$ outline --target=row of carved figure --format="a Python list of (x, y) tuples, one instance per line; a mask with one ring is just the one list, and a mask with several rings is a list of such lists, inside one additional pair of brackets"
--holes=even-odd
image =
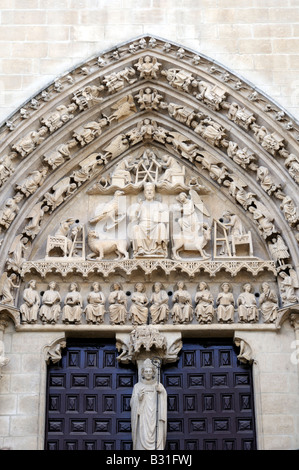
[[(127, 296), (119, 282), (113, 284), (108, 298), (110, 322), (113, 325), (124, 325), (127, 320), (131, 320), (133, 325), (142, 325), (147, 323), (150, 316), (152, 324), (166, 324), (171, 314), (173, 324), (186, 324), (192, 322), (194, 315), (199, 323), (209, 323), (213, 322), (215, 311), (219, 323), (234, 323), (235, 301), (230, 284), (224, 281), (216, 300), (216, 310), (214, 306), (214, 300), (206, 282), (200, 282), (194, 299), (195, 309), (192, 303), (192, 298), (183, 281), (179, 281), (172, 296), (172, 309), (169, 308), (169, 296), (160, 282), (156, 282), (153, 286), (150, 299), (145, 292), (145, 285), (141, 282), (136, 283), (131, 299), (131, 306), (127, 312)], [(61, 296), (54, 281), (50, 282), (48, 288), (42, 296), (42, 302), (40, 306), (40, 296), (36, 289), (36, 283), (33, 279), (24, 291), (23, 296), (23, 302), (20, 307), (22, 323), (36, 323), (39, 316), (43, 324), (53, 324), (57, 323), (62, 312), (62, 321), (67, 324), (81, 324), (83, 311), (88, 324), (100, 324), (104, 322), (106, 300), (98, 282), (93, 283), (91, 291), (87, 297), (87, 305), (83, 310), (83, 300), (76, 283), (72, 283), (64, 301), (64, 305), (61, 311)], [(243, 287), (243, 291), (237, 299), (238, 322), (254, 323), (259, 321), (259, 311), (256, 298), (252, 291), (251, 283), (246, 283)], [(277, 295), (270, 287), (268, 283), (263, 283), (260, 299), (260, 310), (263, 322), (270, 323), (276, 320), (279, 308)]]

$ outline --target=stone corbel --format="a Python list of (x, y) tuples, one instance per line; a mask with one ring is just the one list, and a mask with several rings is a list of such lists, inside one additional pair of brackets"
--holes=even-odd
[(4, 317), (8, 317), (12, 319), (13, 322), (16, 329), (20, 326), (21, 322), (20, 321), (20, 313), (17, 307), (1, 304), (0, 305), (0, 320), (4, 315)]
[(147, 358), (158, 358), (163, 364), (175, 362), (178, 360), (178, 355), (182, 347), (181, 332), (166, 332), (160, 333), (158, 327), (153, 325), (144, 325), (138, 326), (129, 334), (127, 333), (116, 333), (116, 347), (121, 354), (117, 358), (119, 362), (127, 364), (131, 362), (137, 364)]
[(285, 321), (288, 318), (292, 326), (296, 329), (295, 327), (296, 321), (298, 325), (298, 320), (295, 319), (299, 317), (299, 304), (294, 304), (281, 309), (278, 311), (278, 315), (275, 324), (276, 328), (280, 329), (282, 325)]
[(249, 344), (243, 339), (235, 336), (234, 338), (234, 342), (236, 346), (240, 348), (240, 351), (238, 356), (237, 357), (239, 361), (245, 364), (251, 364), (254, 362), (254, 358), (252, 356), (252, 350)]
[(45, 360), (48, 365), (51, 361), (54, 364), (58, 363), (61, 359), (62, 357), (62, 349), (66, 347), (66, 340), (64, 336), (61, 338), (59, 338), (53, 341), (50, 345), (46, 346), (45, 346), (44, 350)]

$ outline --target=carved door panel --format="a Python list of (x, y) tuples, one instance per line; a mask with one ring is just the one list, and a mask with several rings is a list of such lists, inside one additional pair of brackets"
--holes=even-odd
[(115, 346), (115, 341), (104, 340), (92, 341), (71, 341), (63, 352), (62, 359), (58, 364), (49, 366), (48, 373), (46, 436), (45, 450), (132, 450), (130, 415), (130, 400), (133, 387), (136, 382), (136, 367), (128, 365), (124, 366), (120, 365), (116, 359), (117, 353)]
[(252, 385), (251, 367), (240, 363), (237, 358), (236, 348), (230, 343), (194, 340), (185, 342), (178, 363), (171, 366), (163, 368), (162, 381), (168, 393), (168, 411), (167, 450), (251, 450), (256, 448)]

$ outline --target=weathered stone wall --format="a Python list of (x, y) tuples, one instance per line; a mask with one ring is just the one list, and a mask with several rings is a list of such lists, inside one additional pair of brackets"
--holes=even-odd
[(0, 34), (0, 121), (5, 120), (16, 108), (60, 74), (92, 56), (114, 45), (146, 33), (152, 34), (189, 47), (216, 60), (251, 82), (298, 118), (299, 112), (298, 72), (299, 66), (298, 54), (299, 40), (299, 0), (250, 0), (166, 0), (63, 0), (0, 0), (1, 19)]
[(43, 440), (45, 425), (44, 421), (45, 417), (44, 411), (46, 407), (46, 357), (44, 348), (60, 337), (61, 333), (46, 332), (34, 333), (17, 333), (11, 321), (5, 331), (4, 340), (5, 356), (9, 361), (1, 372), (0, 429), (0, 448), (15, 450), (32, 450), (43, 449)]
[[(43, 332), (16, 332), (11, 322), (6, 329), (4, 338), (5, 348), (5, 355), (10, 361), (2, 370), (0, 410), (0, 448), (6, 448), (14, 450), (32, 450), (43, 449), (44, 443), (46, 396), (46, 362), (45, 347), (62, 337), (63, 333)], [(299, 419), (298, 366), (292, 358), (294, 335), (294, 329), (286, 321), (280, 332), (246, 331), (236, 331), (234, 336), (245, 340), (250, 346), (254, 360), (253, 368), (254, 394), (258, 448), (269, 450), (287, 450), (298, 449), (299, 445), (298, 437)]]
[[(257, 437), (258, 449), (275, 450), (280, 449), (284, 450), (297, 449), (299, 443), (298, 439), (299, 417), (298, 382), (298, 365), (294, 359), (294, 331), (289, 322), (285, 322), (280, 332), (268, 332), (264, 334), (260, 332), (241, 332), (240, 337), (246, 341), (252, 347), (254, 393)], [(237, 331), (234, 336), (239, 336)]]

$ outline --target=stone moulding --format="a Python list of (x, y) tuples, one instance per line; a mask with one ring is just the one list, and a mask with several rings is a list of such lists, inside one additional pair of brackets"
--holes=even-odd
[(241, 270), (245, 270), (256, 276), (264, 270), (271, 271), (276, 277), (277, 273), (275, 263), (268, 260), (254, 260), (216, 261), (200, 261), (190, 260), (178, 261), (166, 259), (149, 260), (133, 259), (132, 260), (116, 261), (63, 261), (26, 261), (22, 266), (20, 275), (23, 277), (27, 274), (36, 272), (43, 278), (50, 273), (55, 273), (60, 274), (63, 278), (67, 276), (71, 273), (81, 274), (85, 279), (90, 274), (97, 273), (101, 274), (106, 278), (111, 274), (119, 270), (124, 272), (128, 275), (139, 268), (147, 275), (160, 268), (168, 275), (172, 272), (179, 271), (187, 273), (191, 277), (202, 271), (207, 272), (212, 277), (216, 275), (219, 271), (224, 270), (232, 276), (236, 276)]
[[(234, 323), (230, 324), (220, 324), (214, 323), (212, 324), (202, 324), (178, 325), (167, 324), (165, 325), (159, 325), (159, 332), (171, 332), (175, 333), (180, 332), (183, 338), (186, 337), (219, 337), (231, 337), (235, 331), (258, 331), (263, 332), (270, 331), (274, 332), (280, 328), (275, 324), (261, 324), (263, 323), (247, 324)], [(123, 333), (127, 334), (134, 330), (134, 326), (130, 325), (109, 325), (105, 324), (99, 325), (66, 325), (62, 324), (50, 325), (35, 324), (37, 325), (23, 324), (16, 327), (16, 331), (31, 332), (65, 332), (66, 337), (75, 332), (83, 337), (88, 333), (96, 337), (113, 337), (119, 333)]]

